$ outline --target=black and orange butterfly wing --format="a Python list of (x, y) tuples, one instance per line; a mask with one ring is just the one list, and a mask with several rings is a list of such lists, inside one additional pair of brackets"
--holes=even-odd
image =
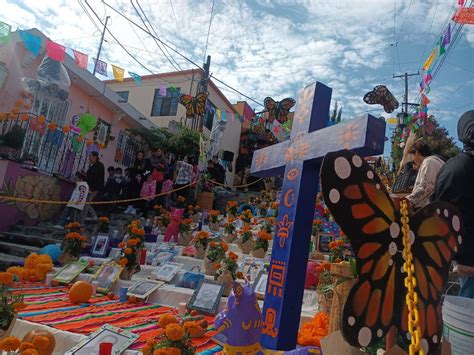
[(295, 105), (296, 101), (292, 98), (286, 98), (281, 101), (282, 102), (277, 102), (277, 106), (275, 110), (275, 118), (281, 123), (285, 123), (288, 119), (288, 115), (291, 108)]
[(178, 98), (178, 102), (184, 106), (185, 106), (186, 110), (186, 117), (194, 117), (193, 97), (191, 95), (181, 94)]
[[(441, 297), (445, 290), (448, 280), (449, 269), (453, 258), (462, 240), (461, 220), (458, 212), (452, 205), (442, 202), (435, 202), (418, 211), (410, 220), (410, 238), (413, 242), (411, 249), (417, 285), (415, 289), (418, 296), (418, 305), (421, 334), (421, 344), (426, 354), (436, 353), (440, 345), (442, 328), (441, 307)], [(407, 323), (408, 311), (406, 303), (403, 307), (400, 330), (408, 336), (408, 328)]]
[(208, 96), (208, 93), (198, 93), (195, 99), (195, 114), (199, 116), (201, 116), (205, 114), (206, 101)]
[(364, 159), (349, 151), (343, 151), (326, 154), (321, 169), (321, 183), (324, 200), (335, 220), (350, 240), (355, 254), (358, 277), (350, 292), (344, 307), (341, 327), (343, 335), (349, 343), (357, 347), (374, 345), (384, 337), (393, 324), (399, 324), (401, 309), (401, 300), (405, 299), (405, 290), (402, 283), (400, 269), (403, 263), (401, 252), (403, 245), (401, 235), (400, 218), (383, 184)]
[(268, 119), (271, 123), (275, 119), (277, 104), (277, 102), (270, 97), (266, 97), (264, 100), (264, 105), (265, 109), (268, 113)]

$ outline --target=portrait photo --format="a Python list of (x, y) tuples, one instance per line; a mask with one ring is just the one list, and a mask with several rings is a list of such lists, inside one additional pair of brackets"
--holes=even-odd
[(315, 250), (322, 253), (328, 253), (330, 252), (329, 243), (335, 240), (335, 235), (327, 233), (318, 233), (315, 238), (314, 242), (315, 246)]
[(127, 296), (134, 296), (142, 299), (147, 297), (165, 283), (161, 281), (143, 280), (139, 280), (141, 281), (136, 282), (133, 286), (128, 289)]
[(68, 284), (74, 280), (83, 270), (85, 270), (88, 265), (88, 263), (87, 262), (75, 261), (76, 262), (71, 262), (66, 265), (60, 269), (58, 271), (54, 276), (53, 280), (59, 282), (59, 283)]
[(156, 271), (156, 279), (161, 280), (166, 282), (170, 282), (176, 275), (181, 269), (184, 265), (179, 263), (169, 262), (166, 263), (158, 267)]
[(218, 306), (223, 293), (224, 288), (222, 284), (215, 281), (203, 279), (197, 287), (190, 300), (188, 306), (189, 309), (193, 309), (209, 314), (213, 315), (217, 313)]
[(258, 275), (255, 280), (253, 284), (254, 291), (258, 299), (262, 299), (265, 297), (267, 281), (268, 279), (268, 274), (264, 271), (262, 269)]
[(94, 277), (93, 281), (97, 281), (99, 285), (97, 290), (98, 292), (107, 294), (113, 285), (118, 279), (124, 267), (112, 262), (106, 262), (101, 265)]
[(109, 239), (110, 239), (109, 235), (102, 234), (98, 234), (95, 240), (91, 253), (94, 256), (101, 257), (105, 257), (109, 243)]

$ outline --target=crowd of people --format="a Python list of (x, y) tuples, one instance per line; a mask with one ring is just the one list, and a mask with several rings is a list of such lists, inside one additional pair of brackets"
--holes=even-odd
[[(89, 156), (89, 167), (86, 173), (80, 171), (76, 175), (76, 185), (71, 197), (56, 226), (58, 228), (63, 228), (68, 219), (83, 223), (85, 219), (97, 220), (97, 211), (103, 215), (122, 209), (125, 214), (140, 215), (146, 217), (148, 212), (154, 205), (159, 204), (168, 209), (179, 195), (189, 201), (193, 200), (192, 189), (199, 177), (198, 160), (193, 156), (186, 156), (181, 159), (173, 159), (173, 155), (165, 156), (162, 150), (158, 148), (147, 158), (144, 151), (138, 151), (132, 166), (124, 170), (120, 167), (109, 166), (105, 177), (105, 165), (100, 161), (98, 152), (92, 152)], [(219, 161), (218, 157), (214, 156), (209, 162), (205, 172), (210, 181), (216, 184), (225, 184), (226, 170)], [(96, 205), (86, 204), (86, 201), (94, 201), (111, 202)]]

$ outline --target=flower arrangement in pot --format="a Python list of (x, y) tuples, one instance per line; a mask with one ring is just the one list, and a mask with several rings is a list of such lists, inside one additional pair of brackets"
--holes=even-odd
[(192, 238), (191, 227), (192, 219), (183, 219), (179, 224), (179, 233), (178, 244), (183, 246), (187, 246), (191, 240)]
[(259, 212), (260, 216), (260, 217), (264, 218), (268, 215), (267, 214), (268, 207), (266, 202), (261, 202), (258, 207)]
[(235, 234), (236, 228), (234, 224), (235, 220), (234, 218), (230, 217), (229, 217), (225, 223), (224, 226), (224, 233), (222, 234), (222, 238), (225, 242), (230, 243), (232, 243), (235, 238)]
[(260, 230), (257, 234), (257, 238), (253, 249), (251, 252), (251, 256), (260, 258), (264, 258), (269, 246), (269, 241), (273, 239), (272, 235), (264, 230)]
[(209, 213), (210, 226), (210, 230), (215, 231), (219, 231), (219, 222), (222, 216), (221, 215), (220, 211), (215, 210), (211, 210)]
[(244, 254), (248, 254), (254, 249), (255, 243), (253, 236), (252, 229), (248, 226), (243, 226), (241, 230), (239, 232), (239, 237), (237, 243), (237, 244)]
[(196, 233), (194, 240), (194, 245), (196, 250), (195, 253), (195, 258), (202, 259), (204, 258), (206, 250), (208, 245), (209, 233), (205, 231), (200, 231)]
[(251, 224), (253, 217), (252, 213), (250, 209), (246, 209), (248, 210), (244, 210), (239, 217), (242, 221), (245, 227), (246, 224), (247, 225)]
[(217, 265), (219, 265), (221, 261), (225, 256), (225, 254), (228, 250), (228, 245), (224, 242), (210, 242), (204, 261), (205, 271), (206, 275), (214, 276), (218, 268)]
[(110, 222), (108, 217), (104, 216), (100, 217), (99, 216), (98, 223), (98, 230), (97, 228), (98, 233), (103, 233), (108, 234), (109, 232), (109, 224)]
[(65, 226), (68, 231), (63, 242), (61, 247), (62, 251), (61, 255), (59, 257), (59, 261), (63, 266), (71, 261), (77, 260), (81, 252), (87, 245), (87, 237), (80, 234), (83, 229), (78, 222), (73, 222)]
[(266, 217), (261, 225), (261, 229), (266, 231), (268, 233), (273, 234), (274, 230), (275, 221), (275, 217)]
[(188, 208), (187, 212), (193, 223), (198, 223), (201, 211), (201, 209), (199, 205), (189, 205)]
[(226, 208), (226, 212), (227, 216), (230, 216), (235, 217), (237, 214), (238, 209), (238, 205), (237, 201), (228, 201)]
[(140, 224), (138, 220), (134, 220), (136, 221), (132, 221), (128, 227), (128, 239), (118, 244), (121, 249), (122, 249), (120, 257), (117, 263), (125, 267), (123, 271), (120, 276), (121, 278), (126, 280), (130, 280), (133, 275), (140, 270), (140, 260), (142, 251), (145, 247), (145, 233), (144, 229), (140, 228)]
[(13, 282), (15, 277), (13, 273), (7, 272), (0, 272), (0, 338), (7, 333), (10, 327), (14, 323), (17, 312), (27, 307), (23, 302), (23, 295), (19, 293), (14, 294), (10, 288)]
[(223, 295), (228, 296), (232, 287), (232, 282), (238, 278), (243, 278), (243, 274), (241, 272), (237, 272), (238, 266), (237, 262), (238, 258), (238, 255), (230, 251), (224, 256), (224, 257), (221, 261), (216, 267), (217, 271), (214, 277), (216, 281), (221, 282), (224, 286), (224, 290)]

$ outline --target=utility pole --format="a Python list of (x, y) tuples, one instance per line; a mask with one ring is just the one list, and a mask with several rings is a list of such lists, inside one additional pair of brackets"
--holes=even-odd
[[(203, 64), (203, 68), (204, 70), (202, 79), (200, 84), (198, 88), (198, 93), (201, 92), (207, 92), (208, 90), (208, 83), (210, 79), (210, 70), (211, 56), (209, 55), (208, 54), (206, 63)], [(199, 120), (199, 132), (203, 132), (203, 125), (204, 117), (200, 117)], [(207, 105), (207, 101), (206, 99), (206, 103)]]
[(408, 100), (408, 78), (412, 76), (416, 76), (419, 75), (419, 71), (416, 73), (405, 73), (402, 75), (393, 75), (393, 78), (402, 78), (404, 79), (405, 87), (404, 101), (402, 104), (402, 113), (408, 114), (408, 106), (418, 106), (418, 104), (409, 103)]
[(105, 21), (104, 28), (102, 33), (98, 51), (96, 58), (96, 62), (94, 63), (93, 76), (95, 76), (96, 72), (97, 65), (97, 61), (99, 60), (101, 52), (104, 39), (105, 33), (107, 26), (108, 21), (110, 17), (111, 16), (107, 16)]

